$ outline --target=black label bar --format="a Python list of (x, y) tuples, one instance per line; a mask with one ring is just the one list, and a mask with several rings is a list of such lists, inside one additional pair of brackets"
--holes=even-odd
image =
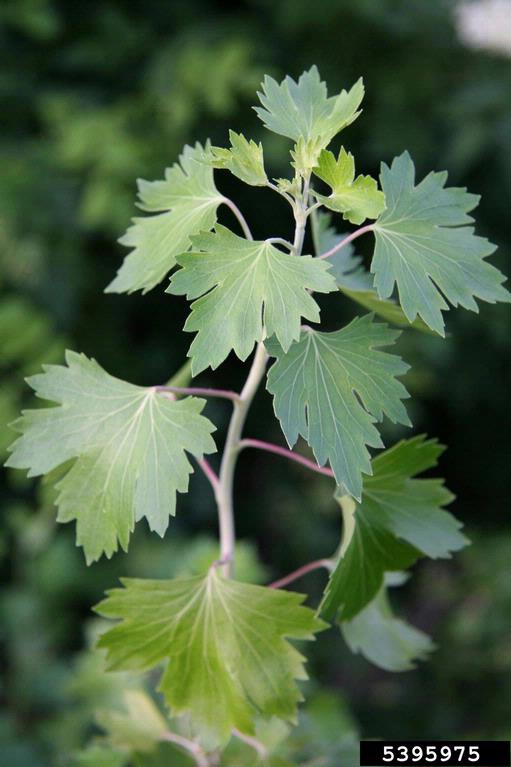
[(479, 767), (511, 767), (510, 748), (510, 741), (360, 741), (360, 767), (470, 767), (475, 765)]

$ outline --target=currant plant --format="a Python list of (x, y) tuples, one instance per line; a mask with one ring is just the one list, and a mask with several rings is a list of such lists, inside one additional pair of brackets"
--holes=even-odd
[[(233, 735), (264, 754), (258, 735), (270, 719), (293, 723), (301, 696), (297, 681), (306, 678), (303, 657), (291, 642), (312, 639), (330, 623), (337, 624), (350, 648), (390, 671), (406, 670), (432, 649), (431, 639), (393, 615), (387, 590), (404, 582), (404, 572), (421, 557), (446, 558), (467, 544), (459, 523), (445, 508), (453, 498), (441, 480), (420, 476), (435, 466), (444, 448), (435, 441), (416, 435), (372, 456), (368, 449), (384, 448), (378, 427), (385, 415), (394, 423), (411, 426), (404, 403), (409, 394), (400, 379), (409, 366), (391, 350), (403, 327), (444, 336), (444, 314), (450, 304), (477, 311), (476, 297), (491, 303), (510, 300), (502, 274), (485, 260), (496, 248), (473, 231), (471, 213), (479, 199), (464, 189), (446, 187), (447, 174), (432, 172), (417, 184), (413, 162), (406, 152), (381, 169), (380, 180), (356, 174), (354, 156), (343, 146), (337, 155), (328, 148), (335, 136), (358, 118), (364, 93), (362, 81), (332, 97), (313, 66), (296, 81), (265, 78), (256, 111), (266, 128), (291, 140), (291, 177), (271, 180), (265, 167), (262, 145), (231, 131), (229, 147), (189, 145), (160, 182), (139, 181), (139, 206), (147, 215), (135, 219), (121, 242), (131, 250), (106, 292), (150, 291), (172, 274), (166, 292), (192, 300), (184, 330), (195, 334), (189, 350), (190, 363), (167, 384), (142, 387), (112, 377), (90, 358), (68, 351), (65, 365), (51, 365), (28, 380), (37, 396), (56, 405), (25, 411), (13, 427), (19, 432), (6, 465), (28, 470), (31, 476), (50, 474), (56, 483), (59, 522), (76, 521), (77, 540), (89, 563), (127, 547), (135, 524), (145, 517), (150, 528), (163, 536), (176, 509), (176, 494), (187, 492), (194, 461), (209, 480), (219, 513), (219, 558), (201, 576), (163, 581), (127, 579), (95, 608), (100, 615), (118, 622), (99, 639), (111, 670), (142, 672), (159, 666), (163, 669), (159, 687), (178, 729), (170, 730), (159, 712), (150, 714), (152, 738), (177, 743), (201, 766), (216, 764)], [(248, 448), (262, 449), (298, 462), (330, 478), (343, 521), (343, 538), (318, 560), (266, 587), (236, 581), (233, 485), (238, 454)], [(226, 170), (250, 186), (268, 188), (288, 202), (295, 225), (293, 242), (278, 236), (256, 241), (238, 206), (215, 187), (214, 170)], [(290, 449), (244, 436), (244, 426), (253, 398), (264, 380)], [(188, 385), (205, 370), (218, 368), (233, 351), (242, 362), (253, 356), (242, 392)], [(208, 396), (232, 401), (231, 417), (217, 472), (204, 456), (215, 452), (214, 425), (202, 414)], [(361, 312), (347, 325), (330, 331), (320, 330), (320, 294), (335, 292), (351, 301)], [(315, 610), (303, 605), (305, 596), (283, 588), (315, 568), (325, 568), (330, 574), (321, 603)], [(363, 235), (374, 238), (375, 246), (369, 272), (354, 252), (353, 241)], [(237, 219), (237, 232), (216, 221), (222, 205)], [(315, 254), (302, 255), (305, 232), (310, 223)], [(314, 458), (292, 451), (300, 436), (311, 448)]]

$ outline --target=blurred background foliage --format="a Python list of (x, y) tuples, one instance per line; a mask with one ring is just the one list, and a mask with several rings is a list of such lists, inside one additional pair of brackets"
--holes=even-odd
[[(300, 0), (225, 2), (210, 0), (89, 0), (85, 3), (56, 0), (3, 0), (0, 4), (0, 91), (2, 122), (0, 141), (0, 450), (12, 439), (6, 427), (28, 397), (22, 378), (45, 362), (60, 361), (65, 345), (93, 356), (111, 373), (140, 384), (162, 383), (182, 364), (190, 338), (181, 333), (187, 304), (156, 289), (145, 297), (105, 295), (102, 291), (125, 255), (116, 243), (134, 213), (135, 178), (159, 179), (185, 143), (207, 138), (224, 145), (229, 126), (263, 142), (272, 176), (284, 175), (288, 145), (277, 136), (266, 135), (250, 107), (263, 74), (295, 76), (315, 62), (333, 92), (364, 76), (367, 92), (363, 116), (342, 135), (361, 172), (377, 173), (378, 164), (408, 148), (420, 174), (448, 167), (451, 182), (482, 194), (477, 230), (500, 245), (495, 264), (511, 274), (511, 54), (465, 45), (456, 28), (455, 3), (448, 0)], [(414, 398), (411, 411), (417, 432), (425, 431), (450, 445), (441, 468), (457, 498), (452, 510), (463, 520), (474, 545), (453, 561), (420, 565), (413, 579), (397, 594), (401, 612), (433, 636), (438, 648), (431, 660), (413, 672), (392, 676), (349, 654), (334, 629), (317, 641), (311, 661), (310, 697), (297, 730), (274, 765), (287, 765), (290, 758), (314, 765), (354, 764), (357, 736), (397, 738), (510, 738), (511, 614), (509, 479), (511, 308), (482, 306), (479, 316), (460, 311), (450, 313), (446, 342), (410, 332), (401, 341), (401, 352), (413, 366), (407, 382)], [(129, 757), (115, 747), (116, 722), (97, 714), (131, 688), (131, 681), (103, 676), (101, 657), (86, 651), (98, 627), (89, 609), (121, 575), (159, 577), (199, 570), (215, 555), (216, 516), (207, 485), (197, 474), (165, 541), (138, 529), (129, 552), (87, 568), (67, 526), (56, 530), (52, 489), (8, 472), (1, 482), (0, 563), (3, 585), (0, 601), (0, 763), (20, 767), (65, 766), (92, 736), (98, 738), (75, 765), (122, 767)], [(340, 525), (329, 481), (271, 457), (248, 453), (241, 459), (236, 490), (242, 573), (259, 583), (335, 550)], [(288, 211), (265, 190), (248, 190), (221, 175), (220, 188), (236, 197), (257, 235), (290, 235)], [(251, 436), (282, 442), (268, 396), (260, 393), (248, 426)], [(143, 732), (129, 763), (137, 767), (190, 764), (171, 746), (147, 752)], [(336, 328), (353, 313), (345, 298), (328, 296), (322, 303), (327, 323)], [(214, 375), (203, 373), (201, 383), (239, 385), (244, 368), (232, 358)], [(229, 407), (212, 401), (207, 408), (223, 436)], [(234, 744), (225, 765), (249, 764), (252, 757)], [(315, 574), (302, 585), (319, 594), (323, 576)], [(402, 434), (387, 427), (388, 441)], [(101, 727), (111, 734), (106, 749)]]

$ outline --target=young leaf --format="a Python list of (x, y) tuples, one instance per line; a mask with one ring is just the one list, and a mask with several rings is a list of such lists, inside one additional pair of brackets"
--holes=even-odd
[(192, 305), (192, 311), (185, 325), (185, 330), (199, 332), (191, 345), (189, 354), (192, 358), (192, 371), (194, 376), (210, 365), (214, 370), (233, 349), (240, 359), (245, 360), (251, 352), (255, 343), (274, 333), (285, 350), (299, 337), (302, 316), (316, 323), (319, 319), (319, 308), (308, 290), (326, 293), (336, 289), (335, 281), (328, 271), (328, 265), (309, 256), (296, 257), (283, 252), (267, 241), (250, 241), (237, 236), (223, 226), (217, 226), (215, 232), (202, 234), (193, 238), (194, 251), (180, 255), (177, 260), (182, 268), (173, 277), (167, 292), (175, 294), (186, 294), (189, 299), (200, 297)]
[(184, 451), (198, 457), (216, 450), (210, 435), (214, 428), (210, 421), (200, 415), (206, 401), (194, 398), (173, 401), (151, 388), (139, 387), (110, 376), (95, 361), (72, 352), (66, 352), (67, 366), (45, 366), (44, 373), (27, 379), (39, 397), (59, 404), (59, 406), (25, 411), (13, 427), (22, 434), (13, 444), (7, 466), (29, 469), (29, 477), (45, 474), (70, 461), (74, 462), (57, 485), (60, 522), (77, 521), (77, 543), (83, 546), (88, 564), (105, 553), (109, 558), (117, 549), (118, 542), (125, 551), (135, 522), (145, 517), (151, 529), (163, 535), (175, 510), (176, 491), (186, 492), (192, 468)]
[(442, 508), (452, 501), (453, 497), (440, 479), (415, 479), (416, 475), (436, 465), (444, 448), (433, 440), (426, 441), (423, 435), (400, 442), (374, 459), (372, 463), (373, 474), (364, 478), (362, 501), (359, 505), (339, 493), (338, 498), (343, 509), (345, 528), (340, 558), (327, 586), (320, 609), (321, 614), (331, 620), (338, 612), (342, 620), (352, 619), (373, 599), (382, 586), (385, 572), (405, 570), (419, 557), (424, 555), (434, 558), (446, 558), (467, 544), (467, 540), (460, 532), (461, 523)]
[(212, 168), (206, 163), (208, 149), (196, 143), (195, 147), (185, 146), (179, 161), (165, 171), (165, 180), (150, 182), (138, 180), (139, 206), (143, 211), (157, 215), (134, 219), (133, 224), (118, 242), (132, 249), (125, 259), (115, 278), (106, 288), (106, 292), (120, 293), (141, 290), (145, 293), (162, 281), (175, 264), (176, 256), (189, 248), (191, 235), (211, 229), (215, 225), (217, 209), (224, 199), (214, 185)]
[(408, 366), (397, 356), (376, 350), (394, 343), (399, 333), (382, 324), (373, 323), (371, 314), (356, 319), (339, 331), (328, 333), (305, 330), (298, 341), (286, 353), (271, 339), (267, 346), (270, 353), (278, 358), (269, 371), (267, 388), (274, 396), (274, 407), (289, 445), (293, 447), (299, 435), (303, 436), (312, 448), (319, 465), (329, 461), (339, 485), (356, 498), (360, 498), (362, 489), (362, 473), (371, 473), (370, 457), (366, 446), (381, 447), (382, 442), (374, 423), (382, 420), (384, 413), (394, 422), (410, 424), (402, 400), (409, 396), (405, 388), (395, 377), (407, 372)]
[(268, 181), (264, 166), (262, 143), (257, 144), (252, 140), (248, 141), (243, 135), (230, 130), (229, 135), (231, 148), (212, 147), (210, 161), (212, 167), (220, 169), (227, 169), (234, 175), (246, 183), (253, 186), (265, 186)]
[(374, 599), (360, 612), (352, 620), (340, 622), (340, 627), (345, 640), (353, 653), (360, 653), (368, 660), (383, 669), (393, 672), (407, 671), (415, 667), (414, 661), (423, 660), (434, 650), (434, 645), (429, 636), (400, 619), (395, 617), (389, 602), (387, 589), (384, 585)]
[[(369, 311), (373, 312), (391, 324), (401, 327), (412, 327), (423, 332), (432, 333), (426, 324), (418, 317), (410, 324), (401, 307), (393, 299), (381, 299), (373, 288), (373, 276), (363, 268), (361, 257), (355, 255), (355, 250), (352, 243), (348, 243), (333, 254), (328, 260), (331, 265), (331, 273), (334, 277), (341, 292), (355, 302)], [(331, 224), (331, 214), (319, 212), (312, 216), (312, 229), (316, 256), (327, 252), (342, 241), (347, 235), (337, 233), (335, 229)]]
[(255, 107), (256, 112), (267, 129), (297, 141), (301, 139), (308, 140), (318, 140), (324, 148), (329, 144), (332, 138), (356, 119), (360, 113), (358, 109), (364, 95), (364, 87), (361, 79), (356, 82), (349, 92), (343, 90), (339, 95), (328, 97), (326, 84), (321, 81), (317, 67), (313, 66), (301, 75), (297, 83), (288, 76), (279, 84), (273, 78), (266, 76), (263, 83), (263, 91), (257, 94), (263, 107)]
[(460, 305), (473, 311), (478, 311), (475, 296), (490, 303), (511, 300), (510, 294), (502, 284), (505, 278), (497, 269), (484, 260), (496, 249), (487, 239), (474, 235), (474, 228), (465, 225), (474, 220), (467, 214), (478, 204), (478, 197), (461, 188), (445, 188), (447, 173), (431, 173), (416, 186), (414, 163), (406, 152), (394, 160), (390, 168), (383, 163), (380, 178), (386, 201), (386, 209), (374, 225), (376, 244), (371, 270), (375, 275), (375, 285), (381, 298), (389, 298), (396, 284), (404, 312), (410, 323), (418, 315), (437, 333), (445, 335), (442, 311), (449, 309), (446, 299), (454, 306)]
[(358, 176), (355, 180), (355, 165), (353, 155), (341, 148), (337, 161), (332, 151), (324, 150), (320, 154), (318, 166), (313, 170), (316, 175), (332, 188), (332, 192), (330, 196), (314, 193), (315, 197), (327, 207), (332, 210), (342, 213), (344, 218), (354, 224), (360, 224), (367, 218), (375, 219), (381, 214), (385, 207), (385, 196), (378, 188), (377, 182), (369, 176)]
[(247, 734), (253, 733), (255, 716), (260, 715), (294, 721), (297, 702), (302, 699), (295, 679), (305, 679), (304, 659), (285, 638), (311, 640), (324, 626), (309, 608), (301, 606), (304, 597), (298, 594), (227, 580), (213, 567), (206, 576), (165, 581), (125, 579), (123, 589), (112, 590), (96, 610), (102, 615), (123, 621), (101, 637), (99, 645), (107, 650), (110, 669), (147, 670), (162, 662), (167, 662), (160, 686), (173, 715), (188, 714), (199, 739), (208, 750), (227, 744), (234, 727)]
[(291, 164), (300, 176), (311, 172), (318, 163), (319, 158), (322, 151), (322, 141), (321, 137), (307, 140), (302, 137), (300, 137), (290, 152), (292, 159)]

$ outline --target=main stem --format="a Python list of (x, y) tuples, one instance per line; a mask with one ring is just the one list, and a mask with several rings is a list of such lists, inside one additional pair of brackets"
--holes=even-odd
[(258, 344), (251, 368), (238, 400), (234, 402), (233, 414), (229, 425), (220, 468), (218, 485), (215, 494), (218, 508), (220, 535), (220, 556), (224, 574), (228, 577), (232, 574), (235, 539), (235, 529), (233, 503), (233, 481), (235, 468), (240, 448), (241, 435), (250, 406), (261, 381), (264, 375), (268, 358), (263, 342)]
[[(233, 412), (229, 425), (218, 477), (218, 482), (215, 488), (215, 496), (218, 508), (220, 547), (220, 561), (224, 575), (230, 578), (232, 574), (235, 544), (235, 526), (233, 502), (233, 482), (236, 463), (240, 450), (241, 436), (248, 412), (265, 372), (268, 356), (263, 341), (257, 347), (249, 373), (238, 400), (233, 400)], [(297, 200), (294, 206), (295, 230), (293, 249), (296, 256), (301, 254), (307, 217), (306, 213), (309, 187), (309, 177), (304, 182), (301, 200)], [(224, 200), (239, 220), (247, 239), (253, 239), (249, 228), (237, 207), (228, 199)]]

